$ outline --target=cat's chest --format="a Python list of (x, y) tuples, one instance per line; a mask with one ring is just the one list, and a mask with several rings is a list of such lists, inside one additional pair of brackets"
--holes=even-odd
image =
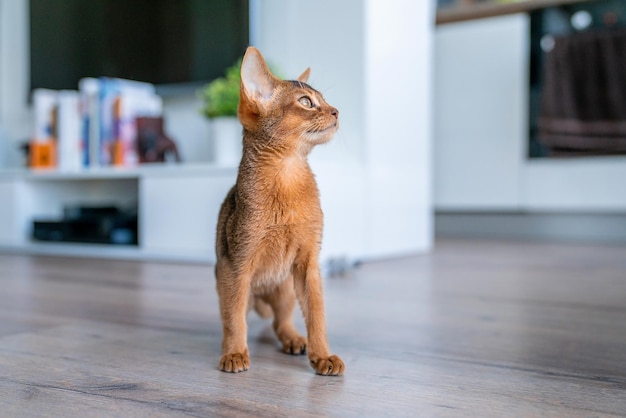
[(258, 189), (256, 210), (262, 219), (260, 223), (269, 226), (286, 226), (309, 225), (321, 222), (322, 215), (317, 187), (312, 175), (279, 172)]
[(316, 184), (307, 179), (298, 183), (291, 181), (285, 184), (275, 177), (272, 181), (259, 186), (256, 193), (252, 209), (254, 213), (249, 219), (249, 229), (256, 231), (254, 242), (252, 246), (257, 267), (252, 283), (254, 288), (260, 291), (283, 281), (290, 275), (295, 259), (300, 254), (316, 252), (321, 240), (323, 218)]
[(283, 226), (288, 227), (287, 231), (292, 231), (296, 232), (300, 228), (306, 229), (321, 222), (322, 214), (318, 197), (317, 196), (301, 195), (286, 199), (281, 194), (277, 194), (267, 199), (267, 203), (264, 207), (261, 213), (262, 220), (261, 224), (265, 225), (271, 228), (279, 227)]
[(262, 237), (257, 244), (255, 254), (256, 270), (251, 283), (255, 291), (263, 291), (282, 282), (289, 277), (292, 272), (294, 264), (298, 256), (302, 254), (308, 254), (316, 252), (321, 238), (321, 228), (303, 224), (296, 225), (285, 225), (269, 227), (265, 229)]

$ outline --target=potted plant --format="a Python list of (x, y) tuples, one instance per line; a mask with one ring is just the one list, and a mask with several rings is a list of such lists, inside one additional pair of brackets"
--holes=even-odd
[(225, 165), (237, 165), (240, 159), (242, 146), (241, 141), (242, 128), (237, 118), (237, 108), (239, 100), (241, 58), (236, 63), (226, 69), (225, 75), (210, 82), (198, 92), (198, 96), (203, 100), (203, 106), (200, 110), (202, 114), (210, 120), (209, 132), (211, 143), (214, 162)]

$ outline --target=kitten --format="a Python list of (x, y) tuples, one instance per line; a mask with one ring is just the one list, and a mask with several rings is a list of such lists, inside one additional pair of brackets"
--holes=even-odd
[[(240, 372), (249, 369), (250, 362), (246, 338), (247, 334), (246, 315), (248, 308), (254, 306), (260, 314), (271, 310), (274, 316), (273, 328), (286, 353), (303, 354), (308, 351), (309, 361), (316, 373), (323, 375), (342, 375), (346, 366), (338, 356), (330, 354), (326, 335), (321, 278), (318, 261), (323, 221), (317, 186), (306, 157), (314, 146), (328, 142), (338, 129), (338, 110), (326, 103), (321, 94), (306, 84), (311, 69), (306, 70), (296, 81), (283, 81), (272, 75), (259, 51), (249, 46), (242, 62), (240, 98), (238, 116), (243, 126), (243, 152), (236, 183), (227, 195), (220, 211), (217, 228), (216, 249), (217, 256), (216, 275), (223, 329), (222, 356), (218, 367), (224, 372)], [(297, 297), (305, 319), (308, 341), (296, 331), (291, 317)]]

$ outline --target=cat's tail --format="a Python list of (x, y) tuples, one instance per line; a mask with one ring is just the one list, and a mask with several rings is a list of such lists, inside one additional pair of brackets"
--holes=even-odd
[(257, 296), (251, 295), (250, 297), (251, 299), (248, 307), (253, 307), (254, 309), (261, 318), (270, 318), (274, 315), (270, 305)]

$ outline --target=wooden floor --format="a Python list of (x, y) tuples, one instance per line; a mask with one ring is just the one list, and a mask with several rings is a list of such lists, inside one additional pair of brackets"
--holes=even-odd
[(179, 416), (274, 417), (334, 416), (338, 417), (425, 416), (461, 417), (546, 416), (570, 417), (626, 416), (626, 247), (562, 245), (464, 241), (442, 241), (432, 254), (363, 265), (348, 277), (325, 280), (329, 340), (333, 351), (342, 356), (348, 368), (344, 377), (316, 377), (304, 357), (281, 354), (268, 322), (250, 314), (249, 338), (252, 364), (250, 371), (236, 375), (217, 371), (221, 334), (212, 268), (204, 266), (0, 255), (0, 417)]

